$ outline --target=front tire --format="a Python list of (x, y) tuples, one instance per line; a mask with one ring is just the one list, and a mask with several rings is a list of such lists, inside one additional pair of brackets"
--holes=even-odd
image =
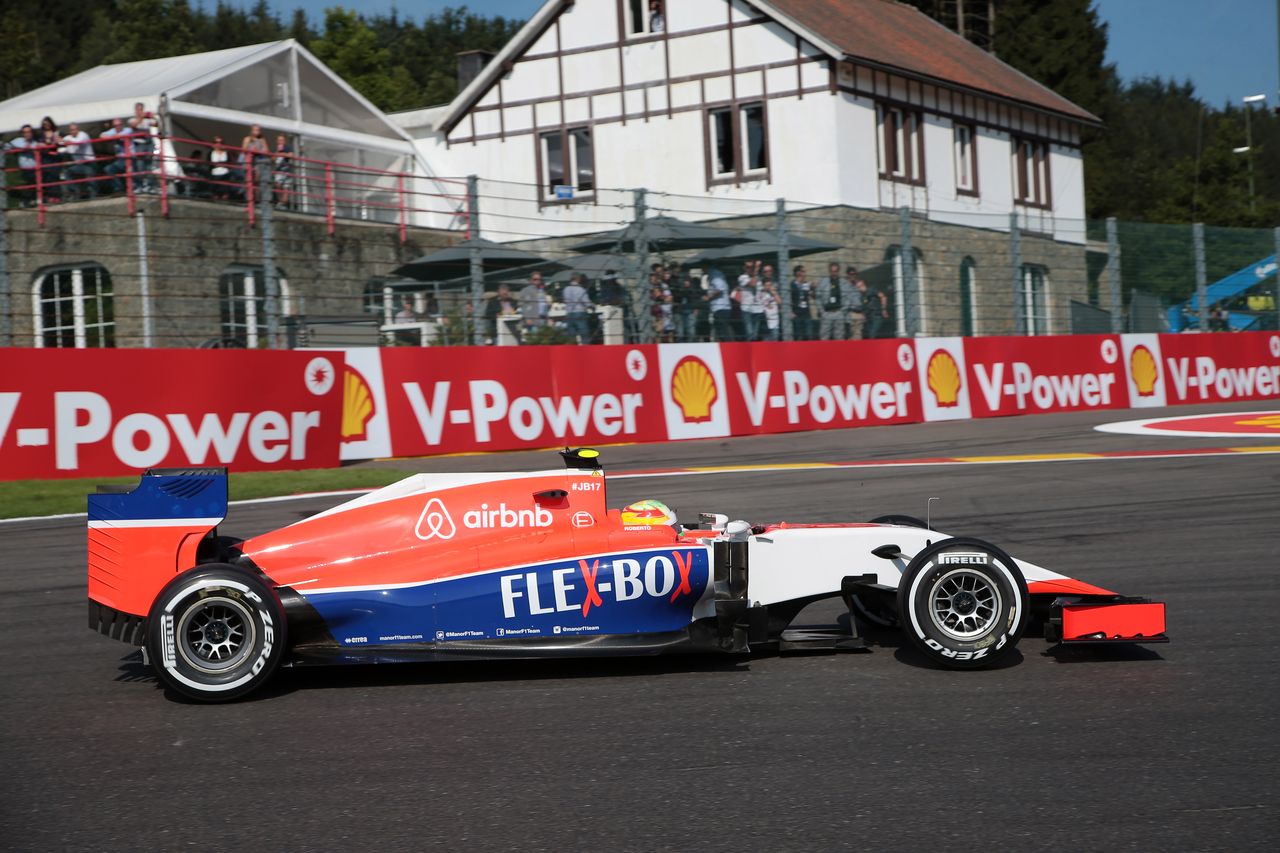
[(166, 585), (157, 598), (148, 619), (147, 651), (162, 684), (189, 698), (207, 702), (224, 702), (239, 698), (260, 687), (271, 677), (283, 656), (286, 640), (286, 625), (280, 600), (259, 576), (244, 569), (224, 564), (209, 564), (183, 573)]
[(1029, 600), (1025, 580), (1015, 561), (995, 546), (973, 538), (951, 538), (934, 543), (915, 556), (902, 576), (897, 593), (898, 610), (904, 633), (912, 644), (933, 661), (948, 668), (967, 669), (994, 666), (1011, 654), (1026, 628), (1029, 614)]

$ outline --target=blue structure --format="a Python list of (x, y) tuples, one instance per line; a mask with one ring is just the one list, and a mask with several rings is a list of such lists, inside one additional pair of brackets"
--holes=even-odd
[[(1211, 284), (1206, 287), (1206, 311), (1218, 302), (1231, 298), (1255, 286), (1260, 282), (1276, 274), (1276, 255), (1271, 255)], [(1199, 308), (1197, 296), (1193, 294), (1191, 298), (1167, 309), (1170, 332), (1179, 332), (1193, 324), (1192, 316)], [(1233, 330), (1242, 330), (1252, 327), (1258, 320), (1257, 315), (1228, 312), (1228, 327)]]

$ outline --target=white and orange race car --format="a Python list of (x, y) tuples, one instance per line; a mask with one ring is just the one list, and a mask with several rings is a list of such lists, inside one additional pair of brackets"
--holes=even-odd
[[(139, 644), (165, 686), (201, 701), (229, 701), (262, 686), (278, 667), (319, 664), (777, 650), (863, 649), (867, 626), (898, 627), (925, 656), (943, 667), (972, 668), (992, 665), (1009, 655), (1033, 621), (1057, 644), (1165, 642), (1164, 604), (1126, 597), (1013, 558), (986, 541), (945, 536), (905, 516), (851, 524), (754, 524), (705, 513), (697, 524), (682, 525), (662, 503), (647, 500), (619, 510), (606, 508), (606, 480), (595, 450), (564, 451), (565, 470), (491, 474), (417, 474), (270, 533), (244, 540), (216, 535), (227, 511), (226, 469), (151, 470), (133, 490), (107, 490), (88, 496), (89, 626), (113, 638)], [(791, 623), (806, 605), (825, 598), (843, 598), (850, 616), (827, 628), (793, 628)]]

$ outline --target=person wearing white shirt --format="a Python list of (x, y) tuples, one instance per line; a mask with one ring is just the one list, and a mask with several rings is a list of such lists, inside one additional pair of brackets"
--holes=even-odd
[(758, 261), (747, 261), (744, 273), (738, 278), (738, 285), (733, 295), (741, 310), (745, 341), (759, 341), (765, 308), (762, 302), (758, 274)]
[(74, 182), (69, 185), (69, 190), (79, 198), (95, 198), (97, 193), (96, 180), (95, 154), (89, 134), (82, 130), (77, 123), (73, 122), (68, 125), (68, 133), (62, 137), (63, 148), (71, 163), (64, 171), (68, 179)]

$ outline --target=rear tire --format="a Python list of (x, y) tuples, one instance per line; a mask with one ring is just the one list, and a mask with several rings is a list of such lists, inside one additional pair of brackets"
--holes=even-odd
[(994, 666), (1011, 654), (1026, 628), (1030, 609), (1026, 583), (1015, 561), (994, 545), (972, 538), (951, 538), (934, 543), (915, 556), (902, 576), (896, 597), (903, 631), (910, 642), (933, 661), (948, 668), (967, 669)]
[(271, 677), (282, 658), (287, 638), (283, 609), (276, 594), (255, 574), (244, 569), (224, 564), (209, 564), (184, 572), (166, 585), (157, 598), (148, 618), (147, 651), (161, 683), (184, 696), (203, 702), (224, 702), (242, 697), (260, 687)]

